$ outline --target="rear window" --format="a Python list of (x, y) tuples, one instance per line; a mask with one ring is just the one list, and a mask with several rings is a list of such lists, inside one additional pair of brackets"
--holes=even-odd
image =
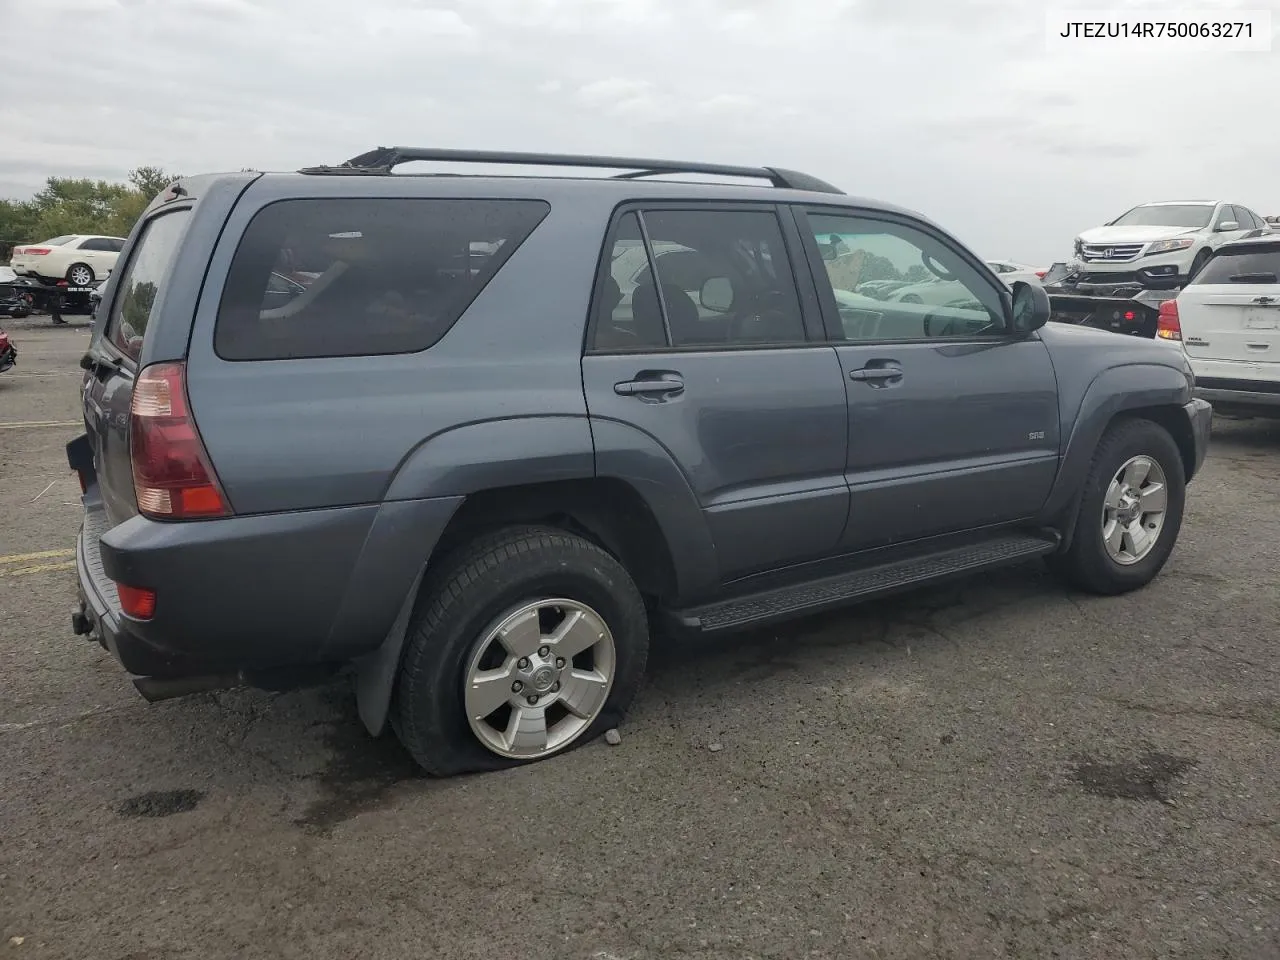
[(70, 241), (76, 239), (75, 235), (58, 236), (34, 245), (39, 246), (59, 246), (64, 245)]
[(227, 360), (266, 360), (408, 353), (426, 349), (443, 337), (517, 248), (549, 212), (549, 204), (534, 200), (412, 199), (343, 199), (282, 200), (267, 206), (252, 219), (238, 245), (220, 303), (214, 339), (216, 352)]
[(1246, 283), (1280, 283), (1280, 244), (1268, 245), (1259, 249), (1244, 251), (1224, 250), (1219, 252), (1209, 260), (1192, 281), (1193, 285)]
[(144, 227), (134, 251), (119, 280), (105, 335), (116, 347), (136, 361), (140, 355), (144, 337), (151, 320), (154, 307), (190, 217), (190, 210), (184, 208), (162, 214), (149, 221)]

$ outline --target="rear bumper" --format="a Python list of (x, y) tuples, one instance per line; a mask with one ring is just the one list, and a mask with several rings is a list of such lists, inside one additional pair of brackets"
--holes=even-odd
[(1213, 405), (1204, 399), (1197, 397), (1185, 405), (1183, 409), (1190, 423), (1194, 446), (1193, 465), (1187, 476), (1188, 481), (1199, 472), (1207, 455), (1212, 429)]
[[(73, 614), (73, 629), (96, 637), (131, 674), (170, 680), (210, 675), (266, 673), (277, 669), (346, 662), (377, 647), (388, 633), (411, 584), (461, 498), (411, 501), (185, 523), (163, 523), (136, 516), (109, 530), (95, 485), (84, 497), (85, 512), (75, 551), (81, 604)], [(123, 614), (116, 592), (116, 582), (156, 591), (156, 616), (143, 622)]]
[(1250, 413), (1261, 416), (1280, 417), (1280, 392), (1264, 391), (1249, 388), (1251, 382), (1241, 381), (1236, 384), (1224, 383), (1219, 386), (1216, 380), (1214, 386), (1196, 386), (1195, 396), (1209, 402), (1221, 413)]

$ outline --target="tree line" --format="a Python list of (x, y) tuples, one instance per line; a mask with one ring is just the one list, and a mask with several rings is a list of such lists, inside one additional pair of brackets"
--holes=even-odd
[(156, 167), (142, 166), (130, 171), (125, 183), (87, 178), (48, 177), (44, 187), (29, 200), (0, 199), (0, 253), (7, 254), (11, 245), (37, 242), (68, 234), (93, 234), (126, 238), (134, 224), (154, 197), (179, 177)]

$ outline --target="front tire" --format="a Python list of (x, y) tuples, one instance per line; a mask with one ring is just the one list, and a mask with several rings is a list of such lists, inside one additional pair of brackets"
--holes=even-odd
[(85, 287), (89, 285), (94, 281), (95, 277), (94, 271), (87, 264), (81, 263), (74, 263), (66, 271), (65, 278), (70, 285), (76, 287)]
[(1095, 594), (1115, 596), (1147, 585), (1163, 568), (1174, 547), (1181, 525), (1185, 502), (1185, 473), (1180, 451), (1167, 429), (1146, 419), (1126, 419), (1110, 425), (1099, 444), (1086, 479), (1071, 545), (1067, 552), (1053, 558), (1053, 564), (1074, 586)]
[(493, 770), (543, 759), (584, 744), (620, 721), (640, 685), (647, 657), (649, 636), (645, 603), (626, 570), (613, 556), (585, 538), (551, 527), (517, 527), (487, 535), (447, 556), (425, 586), (410, 625), (394, 694), (391, 724), (415, 761), (434, 777)]
[(1194, 258), (1189, 269), (1187, 277), (1189, 283), (1201, 270), (1212, 254), (1210, 250), (1206, 249), (1202, 249)]

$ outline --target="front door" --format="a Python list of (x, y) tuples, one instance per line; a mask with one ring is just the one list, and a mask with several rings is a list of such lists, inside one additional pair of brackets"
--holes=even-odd
[(774, 205), (683, 207), (628, 210), (616, 219), (607, 244), (583, 367), (586, 400), (593, 423), (612, 420), (632, 427), (673, 459), (684, 474), (706, 520), (718, 561), (720, 581), (830, 554), (836, 547), (847, 514), (848, 496), (845, 479), (847, 411), (844, 383), (834, 349), (823, 341), (819, 317), (802, 309), (791, 256), (803, 256), (792, 224), (790, 246), (784, 239), (784, 223)]
[(906, 217), (809, 209), (798, 216), (848, 392), (849, 438), (846, 473), (850, 489), (850, 515), (840, 547), (851, 552), (1029, 518), (1046, 502), (1056, 473), (1060, 440), (1056, 379), (1046, 346), (1035, 336), (1019, 338), (1008, 333), (1008, 293), (998, 279), (942, 232)]

